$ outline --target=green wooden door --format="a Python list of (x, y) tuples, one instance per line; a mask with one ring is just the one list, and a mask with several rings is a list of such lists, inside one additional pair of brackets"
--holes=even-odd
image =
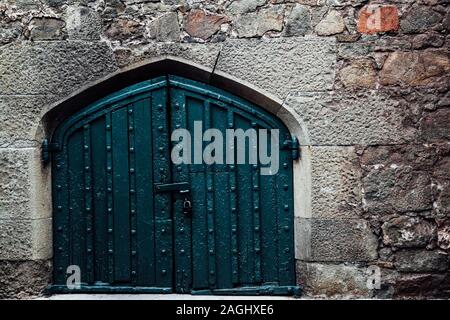
[[(214, 128), (225, 134), (225, 130), (230, 128), (279, 129), (281, 142), (291, 140), (289, 132), (281, 122), (257, 106), (210, 86), (178, 77), (170, 76), (146, 81), (120, 91), (87, 107), (67, 120), (58, 127), (52, 139), (53, 196), (54, 208), (54, 283), (52, 287), (55, 291), (122, 292), (144, 292), (284, 294), (295, 294), (293, 219), (292, 151), (282, 148), (279, 153), (280, 170), (274, 175), (260, 175), (260, 164), (173, 164), (170, 157), (175, 142), (171, 142), (171, 133), (176, 129), (187, 128), (194, 137), (194, 123), (201, 121), (204, 130)], [(66, 283), (69, 276), (66, 269), (72, 265), (80, 266), (82, 286), (68, 290)], [(193, 205), (189, 213), (184, 209), (188, 200)]]

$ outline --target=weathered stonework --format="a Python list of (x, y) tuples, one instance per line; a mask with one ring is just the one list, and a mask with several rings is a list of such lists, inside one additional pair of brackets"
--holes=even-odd
[[(226, 72), (237, 78), (250, 82), (265, 90), (282, 98), (286, 97), (289, 91), (297, 89), (303, 91), (319, 91), (331, 89), (334, 76), (333, 68), (335, 61), (334, 49), (335, 44), (334, 40), (309, 37), (301, 38), (275, 39), (259, 41), (255, 39), (249, 40), (231, 40), (224, 43), (216, 66), (217, 70)], [(292, 76), (286, 77), (287, 72)]]
[[(240, 95), (252, 90), (277, 103), (260, 105), (281, 118), (302, 143), (301, 159), (294, 164), (295, 188), (295, 234), (298, 283), (304, 286), (306, 295), (345, 297), (449, 297), (450, 201), (450, 70), (449, 49), (450, 13), (448, 1), (392, 1), (388, 2), (300, 0), (292, 1), (241, 0), (231, 1), (141, 1), (3, 0), (0, 6), (0, 298), (22, 298), (40, 293), (50, 281), (52, 252), (50, 168), (41, 164), (39, 146), (44, 135), (57, 124), (43, 121), (44, 114), (55, 107), (55, 103), (120, 72), (133, 76), (136, 66), (172, 59), (207, 74), (202, 81), (215, 81), (222, 77), (234, 82), (236, 86), (223, 88)], [(381, 267), (381, 289), (368, 290), (368, 266)]]

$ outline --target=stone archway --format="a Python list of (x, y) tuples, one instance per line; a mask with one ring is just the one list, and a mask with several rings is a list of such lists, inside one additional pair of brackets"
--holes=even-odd
[[(290, 107), (286, 105), (278, 98), (245, 82), (221, 72), (215, 72), (210, 69), (178, 57), (163, 56), (149, 61), (143, 62), (112, 74), (89, 85), (85, 86), (61, 101), (52, 104), (44, 109), (42, 113), (42, 119), (36, 130), (36, 140), (51, 136), (56, 126), (67, 117), (81, 108), (77, 101), (84, 101), (83, 106), (122, 88), (137, 83), (146, 79), (170, 73), (185, 77), (215, 86), (246, 99), (260, 106), (267, 111), (281, 119), (292, 133), (297, 136), (300, 142), (301, 159), (294, 162), (294, 194), (295, 238), (296, 259), (308, 256), (310, 233), (298, 223), (298, 219), (311, 217), (311, 191), (309, 139), (307, 130), (300, 118)], [(50, 173), (48, 168), (40, 164), (36, 157), (32, 175), (46, 191), (39, 194), (36, 204), (44, 211), (51, 211)], [(45, 257), (50, 258), (52, 250), (52, 241), (50, 236), (44, 239), (37, 239), (35, 245), (40, 247), (48, 253)], [(51, 228), (46, 227), (50, 235)]]

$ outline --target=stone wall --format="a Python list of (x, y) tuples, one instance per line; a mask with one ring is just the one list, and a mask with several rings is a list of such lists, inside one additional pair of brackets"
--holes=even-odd
[[(175, 56), (200, 64), (213, 73), (224, 73), (262, 90), (282, 102), (281, 117), (285, 108), (297, 114), (304, 126), (302, 138), (303, 168), (310, 176), (301, 181), (311, 194), (296, 214), (296, 250), (299, 283), (304, 286), (306, 294), (333, 296), (349, 295), (386, 297), (423, 296), (448, 297), (450, 293), (449, 260), (450, 236), (450, 147), (449, 44), (450, 16), (448, 0), (394, 0), (390, 1), (342, 0), (185, 0), (0, 0), (0, 297), (22, 296), (39, 293), (49, 280), (51, 252), (51, 217), (48, 169), (40, 167), (39, 146), (44, 130), (41, 120), (49, 106), (101, 78), (156, 57)], [(367, 289), (367, 266), (381, 267), (381, 289)]]

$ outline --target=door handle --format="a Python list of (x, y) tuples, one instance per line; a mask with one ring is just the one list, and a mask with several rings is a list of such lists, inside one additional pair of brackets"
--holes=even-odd
[(177, 191), (182, 194), (188, 193), (190, 192), (189, 187), (189, 183), (185, 182), (174, 182), (176, 183), (156, 184), (155, 185), (155, 189), (157, 193)]

